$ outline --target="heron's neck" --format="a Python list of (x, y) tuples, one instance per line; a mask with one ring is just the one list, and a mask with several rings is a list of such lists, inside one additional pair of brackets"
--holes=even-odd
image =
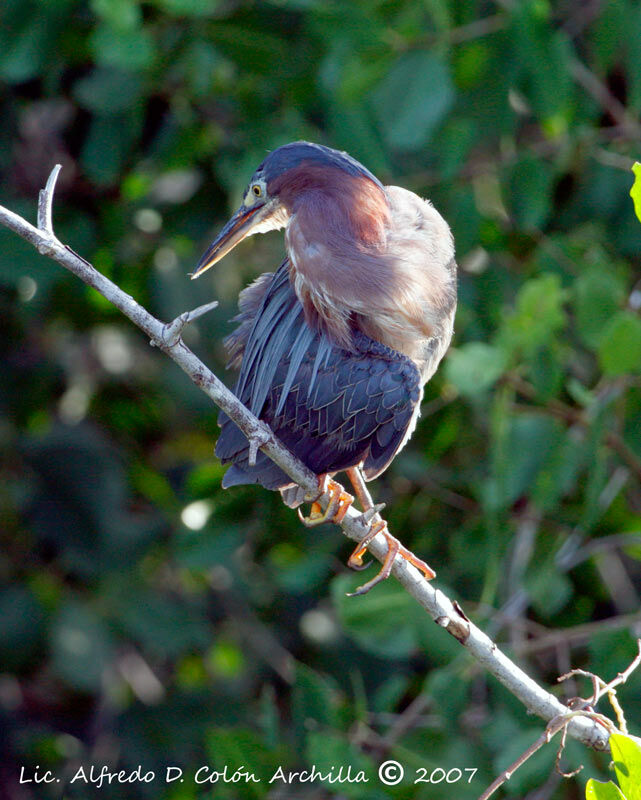
[(456, 291), (452, 239), (447, 225), (431, 205), (410, 192), (394, 187), (388, 187), (389, 219), (378, 237), (354, 235), (359, 230), (358, 221), (344, 219), (345, 208), (309, 194), (294, 210), (286, 234), (286, 241), (291, 263), (290, 275), (295, 291), (305, 310), (309, 322), (323, 328), (342, 346), (349, 347), (352, 329), (357, 326), (371, 337), (413, 358), (421, 340), (442, 336), (446, 328), (450, 329)]

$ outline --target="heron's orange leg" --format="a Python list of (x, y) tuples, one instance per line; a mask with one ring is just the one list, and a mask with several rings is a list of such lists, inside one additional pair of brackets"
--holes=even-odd
[[(347, 562), (352, 569), (360, 570), (368, 566), (363, 561), (363, 556), (372, 540), (381, 532), (385, 537), (388, 545), (388, 550), (381, 569), (374, 578), (355, 590), (352, 595), (363, 595), (380, 582), (389, 577), (395, 557), (399, 555), (422, 572), (427, 580), (432, 580), (436, 574), (430, 566), (405, 547), (390, 533), (384, 520), (373, 521), (368, 532), (356, 547)], [(361, 470), (357, 467), (346, 470), (355, 491), (357, 497), (364, 511), (373, 508), (373, 502), (365, 485)]]
[(363, 510), (366, 511), (373, 506), (372, 499), (366, 486), (359, 466), (346, 469), (345, 471), (351, 482), (358, 500)]
[(348, 566), (358, 570), (363, 568), (362, 557), (371, 541), (381, 532), (384, 536), (389, 547), (381, 569), (371, 580), (356, 589), (350, 596), (365, 594), (377, 584), (389, 577), (395, 558), (399, 555), (422, 572), (427, 580), (432, 580), (436, 575), (435, 571), (426, 563), (406, 548), (390, 533), (384, 519), (372, 524), (369, 531), (357, 546), (348, 560)]
[(301, 522), (308, 527), (314, 527), (329, 521), (339, 525), (344, 518), (348, 509), (354, 501), (354, 497), (345, 491), (340, 484), (325, 475), (319, 478), (319, 498), (327, 493), (331, 496), (325, 512), (317, 501), (313, 502), (309, 516), (305, 517), (298, 508), (298, 512)]

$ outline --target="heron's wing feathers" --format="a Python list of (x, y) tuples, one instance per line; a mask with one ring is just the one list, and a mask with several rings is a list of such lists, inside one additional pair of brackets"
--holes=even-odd
[[(269, 424), (283, 443), (317, 474), (337, 471), (363, 462), (366, 477), (370, 480), (385, 469), (406, 438), (420, 400), (420, 375), (411, 360), (355, 331), (353, 350), (347, 351), (334, 345), (307, 325), (283, 265), (273, 277), (248, 331), (237, 394), (244, 403)], [(263, 454), (259, 452), (255, 466), (248, 465), (248, 441), (232, 421), (220, 414), (221, 433), (215, 451), (222, 461), (235, 463), (225, 475), (224, 486), (242, 483), (259, 483), (272, 490), (287, 485), (292, 481)]]

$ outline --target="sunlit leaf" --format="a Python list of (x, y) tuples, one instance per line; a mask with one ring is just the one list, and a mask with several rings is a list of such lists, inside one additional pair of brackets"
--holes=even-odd
[(641, 800), (641, 745), (639, 740), (620, 734), (612, 734), (609, 741), (614, 765), (619, 785), (627, 800)]
[(636, 216), (641, 222), (641, 163), (637, 162), (632, 167), (635, 177), (633, 185), (630, 191), (630, 195), (633, 199)]
[(628, 800), (616, 785), (612, 782), (603, 783), (590, 778), (586, 785), (586, 800)]

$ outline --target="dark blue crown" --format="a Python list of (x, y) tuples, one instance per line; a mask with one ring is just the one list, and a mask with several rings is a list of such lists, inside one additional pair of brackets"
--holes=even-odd
[(366, 168), (359, 162), (348, 154), (325, 146), (304, 141), (298, 141), (280, 147), (269, 154), (259, 167), (256, 174), (261, 174), (267, 183), (287, 171), (298, 166), (303, 162), (311, 162), (340, 169), (354, 176), (365, 176), (375, 183), (382, 189), (384, 188), (380, 181)]

